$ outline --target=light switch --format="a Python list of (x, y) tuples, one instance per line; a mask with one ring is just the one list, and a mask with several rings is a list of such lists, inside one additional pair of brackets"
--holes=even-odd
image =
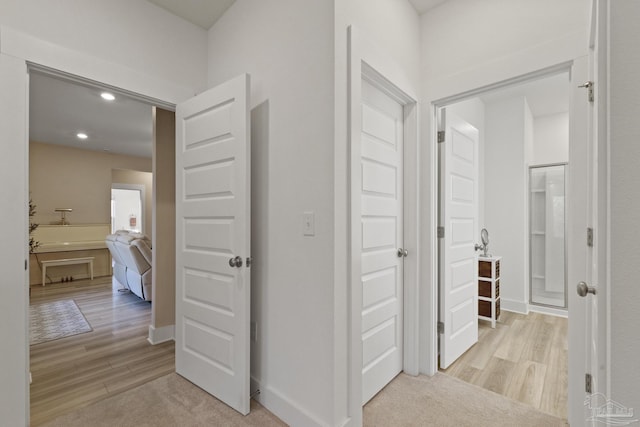
[(315, 219), (314, 212), (304, 212), (303, 215), (303, 235), (308, 236), (315, 236)]

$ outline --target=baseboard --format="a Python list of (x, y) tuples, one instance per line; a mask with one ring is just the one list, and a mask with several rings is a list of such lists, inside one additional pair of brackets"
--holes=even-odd
[(566, 309), (553, 308), (553, 307), (540, 306), (533, 304), (529, 305), (529, 310), (533, 312), (537, 312), (543, 314), (566, 318), (568, 317), (568, 313)]
[(529, 311), (529, 306), (526, 302), (507, 299), (500, 297), (500, 309), (503, 310), (527, 315)]
[(254, 397), (259, 403), (288, 425), (294, 426), (317, 427), (322, 427), (327, 425), (310, 414), (296, 402), (284, 396), (283, 394), (271, 387), (264, 387), (252, 378), (252, 386), (255, 385), (261, 392)]
[(149, 335), (147, 340), (153, 345), (159, 344), (168, 341), (175, 339), (175, 325), (169, 325), (157, 328), (151, 325), (149, 327)]

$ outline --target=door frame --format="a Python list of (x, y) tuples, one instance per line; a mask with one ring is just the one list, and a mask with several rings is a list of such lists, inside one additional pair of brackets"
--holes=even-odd
[[(437, 99), (431, 103), (430, 123), (438, 123), (440, 109), (459, 101), (472, 98), (490, 91), (515, 85), (564, 72), (572, 73), (575, 68), (583, 65), (587, 58), (584, 56), (482, 86)], [(437, 215), (439, 207), (438, 186), (438, 177), (440, 173), (437, 155), (433, 154), (437, 151), (437, 126), (431, 126), (431, 147), (432, 153), (430, 166), (432, 171), (431, 188), (431, 215), (434, 232), (437, 225)], [(437, 315), (437, 303), (439, 296), (439, 286), (438, 277), (439, 260), (437, 250), (438, 239), (432, 238), (432, 255), (429, 260), (432, 284), (431, 294), (433, 299), (429, 306), (421, 309), (433, 310), (433, 314)], [(428, 339), (433, 345), (431, 352), (427, 354), (426, 362), (428, 369), (426, 373), (433, 376), (438, 370), (438, 344), (437, 317), (431, 316), (427, 320), (432, 322), (427, 329)], [(586, 263), (585, 256), (579, 255), (573, 256), (568, 252), (567, 260), (568, 282), (567, 286), (571, 286), (573, 276), (578, 274), (578, 267), (584, 267)], [(576, 176), (577, 165), (571, 165), (573, 159), (570, 151), (575, 150), (578, 137), (570, 135), (569, 146), (570, 154), (568, 172), (567, 194), (572, 198), (576, 195), (575, 189), (570, 187), (572, 178)], [(567, 225), (567, 240), (569, 245), (583, 241), (577, 231), (587, 228), (581, 221), (574, 221), (573, 225)], [(578, 369), (573, 369), (569, 379), (567, 414), (568, 418), (572, 412), (571, 397), (571, 385), (578, 382), (574, 377), (578, 375)], [(568, 313), (573, 312), (573, 316), (576, 320), (583, 311), (569, 303)], [(569, 340), (569, 348), (574, 347), (574, 353), (580, 346), (577, 337), (573, 337), (574, 346), (570, 335)], [(583, 168), (587, 168), (586, 147), (577, 156), (585, 156)], [(571, 117), (575, 109), (570, 106), (570, 126), (575, 127), (575, 123)], [(582, 257), (582, 261), (578, 263), (574, 261), (572, 267), (571, 260)], [(574, 88), (570, 89), (570, 97), (574, 98)], [(574, 205), (570, 198), (566, 206)], [(585, 244), (582, 253), (587, 249)], [(571, 210), (567, 216), (571, 218)]]
[(360, 206), (359, 193), (360, 176), (356, 174), (361, 160), (360, 147), (361, 124), (360, 109), (362, 99), (360, 83), (364, 77), (377, 88), (393, 96), (404, 108), (403, 198), (404, 246), (410, 253), (404, 262), (403, 329), (403, 371), (411, 375), (419, 374), (418, 295), (418, 143), (418, 97), (411, 85), (406, 81), (400, 67), (362, 35), (358, 30), (351, 25), (348, 29), (349, 60), (348, 75), (347, 125), (348, 141), (348, 177), (348, 215), (347, 234), (348, 238), (347, 341), (348, 364), (347, 368), (348, 412), (351, 425), (360, 425), (362, 421), (362, 345), (361, 314), (362, 310), (361, 269), (361, 252), (357, 243), (360, 235)]
[[(0, 131), (0, 135), (9, 140), (19, 139), (15, 144), (23, 144), (22, 150), (12, 150), (12, 157), (5, 160), (13, 166), (9, 170), (12, 174), (14, 188), (12, 205), (25, 206), (18, 218), (18, 210), (12, 211), (12, 223), (19, 224), (26, 223), (26, 209), (28, 198), (29, 142), (28, 98), (29, 94), (29, 73), (33, 71), (52, 74), (60, 78), (66, 78), (84, 85), (96, 86), (129, 96), (173, 112), (177, 103), (192, 96), (192, 90), (116, 63), (100, 60), (85, 53), (72, 50), (0, 25), (0, 54), (3, 64), (7, 64), (7, 81), (2, 84), (13, 88), (22, 95), (11, 93), (5, 102), (13, 102), (24, 96), (11, 110), (18, 119), (9, 121)], [(8, 314), (13, 320), (12, 331), (24, 331), (23, 335), (12, 333), (11, 337), (22, 337), (5, 341), (16, 344), (7, 346), (13, 351), (5, 355), (9, 362), (11, 377), (0, 371), (11, 399), (0, 399), (0, 410), (9, 424), (16, 425), (28, 425), (30, 417), (29, 367), (28, 312), (28, 275), (25, 269), (28, 258), (28, 239), (24, 238), (25, 265), (13, 262), (13, 258), (0, 261), (7, 278), (22, 278), (24, 285), (21, 289), (21, 304), (8, 304)], [(13, 299), (15, 291), (10, 293)]]

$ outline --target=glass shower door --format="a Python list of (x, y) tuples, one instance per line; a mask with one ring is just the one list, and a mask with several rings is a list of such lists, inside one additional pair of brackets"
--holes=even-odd
[(567, 308), (566, 280), (565, 197), (565, 164), (534, 167), (530, 167), (530, 300), (532, 304), (561, 308)]

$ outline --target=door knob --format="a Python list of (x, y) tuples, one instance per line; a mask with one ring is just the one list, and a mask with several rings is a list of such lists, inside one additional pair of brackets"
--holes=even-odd
[(242, 266), (243, 262), (242, 263), (242, 258), (239, 256), (234, 257), (236, 258), (230, 258), (229, 261), (229, 265), (232, 267), (238, 267), (238, 268)]
[(397, 251), (397, 256), (401, 258), (403, 257), (407, 257), (408, 255), (408, 251), (407, 249), (399, 248)]
[(577, 292), (579, 296), (584, 297), (588, 294), (590, 293), (594, 295), (596, 294), (596, 290), (595, 287), (588, 286), (584, 281), (582, 281), (578, 283), (577, 288)]

